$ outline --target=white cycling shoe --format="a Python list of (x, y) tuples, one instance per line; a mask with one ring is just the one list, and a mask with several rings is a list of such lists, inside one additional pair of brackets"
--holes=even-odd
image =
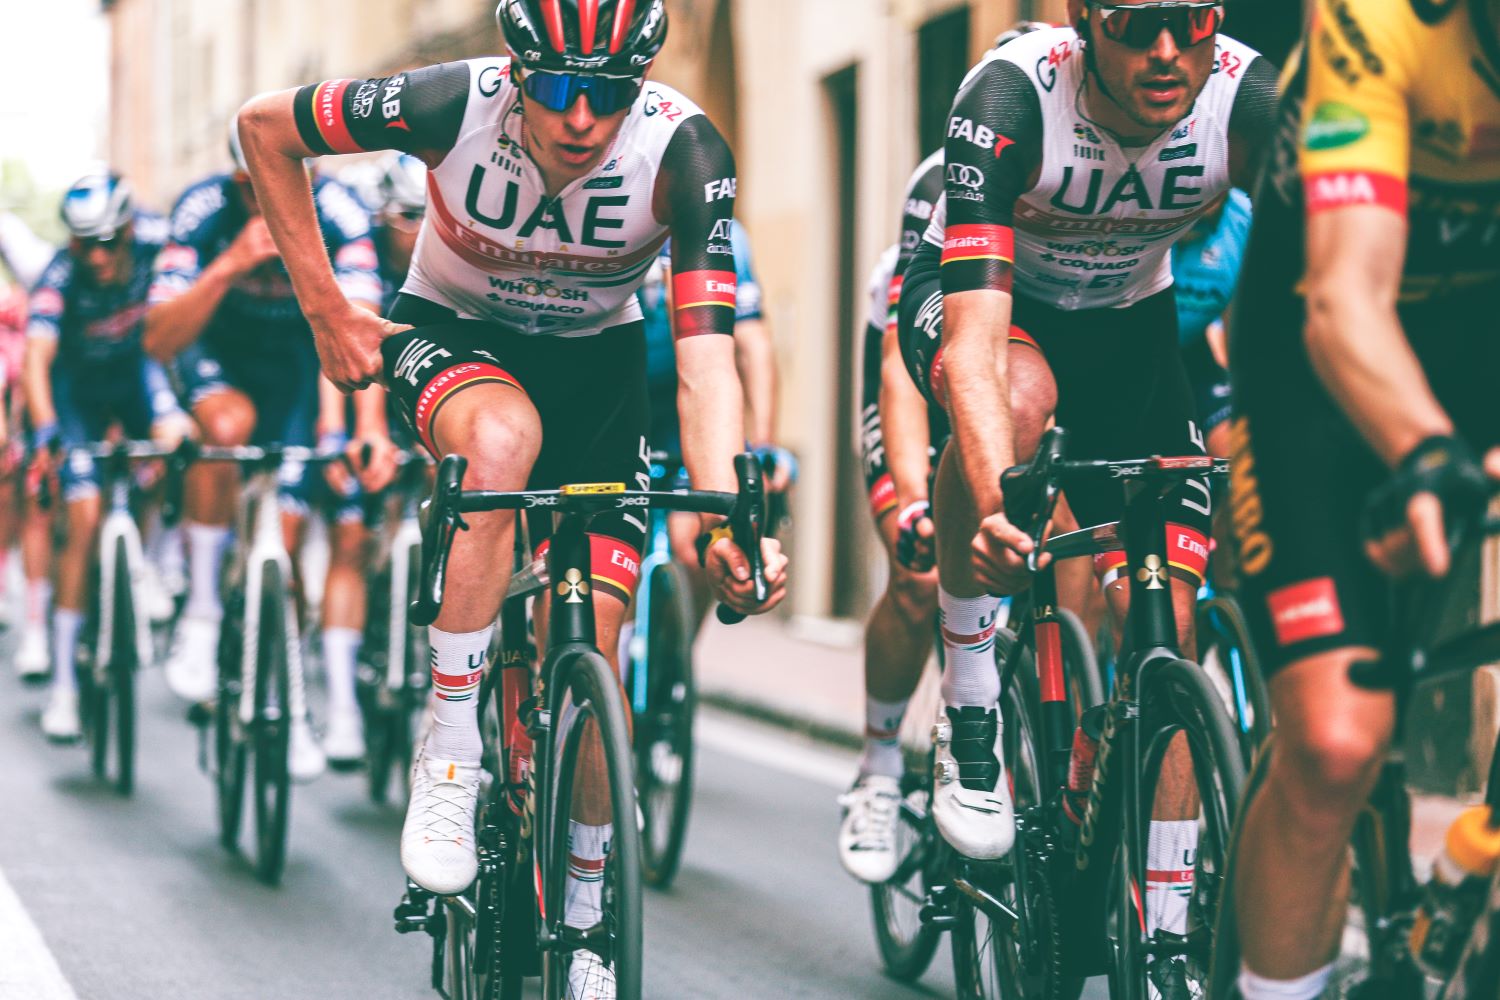
[(616, 1000), (617, 990), (614, 971), (593, 951), (581, 950), (574, 953), (569, 967), (567, 1000)]
[(850, 790), (840, 797), (839, 802), (844, 811), (838, 842), (840, 861), (847, 872), (858, 880), (871, 884), (883, 884), (894, 876), (900, 863), (897, 841), (897, 830), (900, 820), (901, 797), (899, 780), (885, 775), (867, 775), (858, 779)]
[(323, 774), (327, 767), (327, 758), (314, 733), (307, 718), (293, 720), (289, 736), (288, 773), (293, 781), (304, 784), (315, 780)]
[(50, 673), (50, 659), (48, 643), (45, 627), (27, 622), (22, 628), (18, 647), (14, 661), (16, 671), (21, 680), (28, 683), (36, 683), (46, 678)]
[(337, 769), (355, 768), (364, 758), (366, 753), (363, 719), (357, 706), (330, 710), (322, 745), (330, 765)]
[(941, 835), (962, 856), (976, 860), (996, 860), (1010, 852), (1015, 838), (1015, 818), (1009, 783), (1001, 757), (1000, 726), (997, 710), (974, 707), (948, 707), (933, 731), (935, 753), (932, 816)]
[(410, 798), (401, 840), (401, 859), (406, 874), (421, 887), (438, 895), (454, 895), (468, 887), (477, 876), (477, 856), (475, 844), (475, 819), (482, 769), (478, 764), (467, 764), (433, 758), (424, 747), (418, 754), (412, 769)]
[(61, 743), (72, 743), (82, 738), (82, 732), (78, 693), (74, 690), (54, 688), (41, 718), (41, 727), (44, 734), (50, 741)]
[(175, 642), (165, 665), (165, 675), (169, 688), (179, 697), (191, 703), (211, 701), (217, 693), (217, 658), (221, 621), (211, 618), (184, 615), (179, 623)]
[(145, 562), (138, 590), (142, 607), (151, 623), (160, 624), (170, 621), (176, 610), (175, 601), (155, 567)]

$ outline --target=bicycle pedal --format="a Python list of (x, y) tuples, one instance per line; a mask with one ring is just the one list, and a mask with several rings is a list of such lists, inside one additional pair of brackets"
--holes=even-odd
[(406, 934), (430, 931), (431, 903), (435, 896), (413, 883), (408, 883), (408, 890), (393, 912), (396, 933)]
[(956, 917), (952, 911), (953, 888), (945, 885), (932, 887), (919, 911), (919, 919), (924, 926), (942, 930), (950, 928), (956, 923)]

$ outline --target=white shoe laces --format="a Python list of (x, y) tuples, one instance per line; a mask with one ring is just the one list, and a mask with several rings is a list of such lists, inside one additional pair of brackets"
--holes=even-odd
[(428, 841), (445, 841), (460, 843), (472, 839), (478, 794), (477, 767), (447, 763), (447, 780), (433, 778), (428, 760), (424, 759), (418, 763), (412, 796), (416, 830)]
[(848, 810), (847, 826), (856, 848), (864, 850), (891, 850), (894, 846), (896, 825), (901, 798), (887, 790), (860, 785), (841, 795), (838, 802)]
[(614, 971), (593, 952), (579, 951), (574, 954), (569, 970), (569, 1000), (615, 1000), (617, 993)]

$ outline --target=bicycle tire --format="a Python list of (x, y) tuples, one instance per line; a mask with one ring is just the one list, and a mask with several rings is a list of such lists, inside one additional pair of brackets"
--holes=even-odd
[(548, 932), (561, 940), (544, 958), (542, 995), (547, 1000), (562, 1000), (567, 995), (569, 965), (574, 951), (565, 942), (578, 937), (565, 924), (565, 896), (569, 867), (568, 841), (575, 773), (586, 733), (597, 731), (608, 785), (613, 834), (601, 877), (602, 926), (607, 960), (614, 966), (617, 1000), (640, 1000), (642, 987), (642, 871), (630, 742), (620, 685), (607, 661), (594, 649), (567, 654), (555, 666), (551, 691), (552, 719), (550, 773), (544, 806), (548, 839), (537, 848), (542, 851), (541, 875)]
[[(1184, 974), (1201, 985), (1195, 996), (1212, 981), (1208, 946), (1223, 900), (1237, 808), (1246, 784), (1245, 765), (1238, 733), (1221, 698), (1200, 666), (1181, 659), (1147, 663), (1141, 674), (1139, 726), (1141, 818), (1147, 827), (1127, 835), (1137, 847), (1134, 853), (1142, 872), (1148, 846), (1150, 814), (1166, 754), (1179, 733), (1187, 739), (1200, 806), (1196, 872), (1189, 908), (1187, 937), (1189, 952), (1184, 958)], [(1113, 869), (1116, 888), (1113, 916), (1110, 977), (1111, 997), (1117, 1000), (1144, 1000), (1148, 995), (1146, 921), (1139, 902), (1145, 895), (1133, 872), (1123, 871), (1118, 854)]]
[(691, 809), (694, 774), (693, 724), (697, 706), (692, 656), (694, 614), (680, 567), (668, 562), (654, 568), (649, 581), (652, 614), (647, 637), (648, 702), (644, 715), (634, 720), (634, 743), (636, 750), (636, 775), (644, 825), (641, 838), (644, 882), (659, 889), (669, 886), (680, 867)]
[(252, 729), (257, 876), (268, 885), (279, 884), (286, 860), (290, 802), (289, 748), (290, 742), (289, 687), (286, 624), (287, 595), (278, 562), (267, 560), (262, 566), (254, 704), (255, 718)]
[(1243, 685), (1246, 704), (1250, 711), (1250, 719), (1245, 719), (1235, 696), (1229, 699), (1248, 768), (1271, 731), (1273, 714), (1268, 686), (1263, 675), (1243, 610), (1232, 594), (1221, 594), (1199, 604), (1197, 612), (1197, 634), (1199, 638), (1200, 659), (1206, 659), (1208, 650), (1217, 646), (1220, 650), (1220, 663), (1227, 663), (1225, 681), (1233, 694), (1236, 660)]
[(249, 752), (237, 715), (242, 688), (241, 661), (242, 649), (239, 639), (244, 627), (242, 598), (234, 597), (227, 604), (217, 654), (218, 668), (218, 687), (213, 714), (215, 762), (214, 777), (221, 846), (232, 853), (238, 853), (243, 816)]
[(886, 974), (902, 982), (914, 982), (924, 974), (931, 964), (942, 937), (941, 929), (919, 919), (927, 891), (940, 877), (941, 841), (930, 815), (931, 783), (929, 770), (922, 772), (910, 772), (902, 779), (903, 804), (898, 821), (898, 849), (903, 859), (895, 876), (885, 883), (869, 886), (872, 915), (878, 950)]
[(133, 793), (135, 766), (135, 678), (138, 666), (139, 651), (132, 583), (125, 538), (116, 538), (114, 573), (114, 604), (112, 650), (107, 687), (112, 689), (115, 723), (115, 740), (116, 770), (114, 785), (120, 795), (129, 796)]
[(1080, 618), (1071, 609), (1059, 609), (1060, 634), (1066, 667), (1069, 695), (1073, 702), (1073, 715), (1076, 720), (1087, 710), (1103, 703), (1106, 699), (1103, 676), (1093, 640)]

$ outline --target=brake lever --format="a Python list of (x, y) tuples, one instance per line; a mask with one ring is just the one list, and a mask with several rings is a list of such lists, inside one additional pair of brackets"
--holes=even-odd
[(468, 461), (460, 455), (446, 455), (440, 464), (432, 497), (428, 504), (428, 519), (423, 532), (423, 553), (421, 575), (417, 596), (409, 607), (409, 620), (416, 626), (430, 626), (439, 614), (445, 594), (446, 568), (453, 540), (458, 530), (469, 530), (457, 506)]
[[(749, 562), (756, 603), (762, 604), (769, 598), (769, 587), (765, 579), (761, 545), (764, 528), (764, 508), (765, 498), (764, 481), (759, 461), (753, 455), (746, 453), (735, 456), (735, 466), (739, 481), (739, 498), (730, 519), (736, 542)], [(715, 615), (722, 624), (731, 625), (743, 622), (748, 616), (720, 603)]]

